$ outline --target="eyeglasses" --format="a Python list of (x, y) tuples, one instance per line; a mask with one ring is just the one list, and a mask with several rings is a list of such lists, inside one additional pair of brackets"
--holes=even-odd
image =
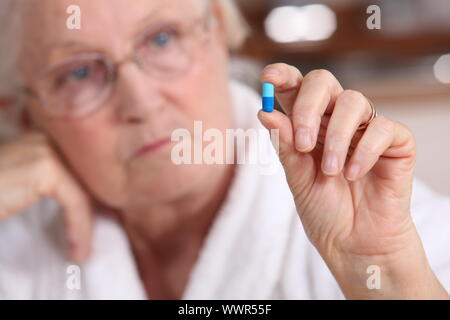
[(101, 53), (85, 53), (68, 58), (50, 69), (39, 78), (34, 88), (24, 87), (25, 93), (36, 97), (43, 108), (48, 112), (49, 116), (67, 118), (80, 118), (85, 117), (102, 107), (114, 89), (120, 66), (131, 61), (138, 65), (143, 72), (162, 81), (170, 80), (186, 72), (193, 63), (200, 44), (205, 44), (208, 40), (208, 32), (214, 20), (209, 10), (204, 16), (187, 24), (161, 24), (150, 28), (137, 37), (131, 55), (120, 61), (114, 61)]

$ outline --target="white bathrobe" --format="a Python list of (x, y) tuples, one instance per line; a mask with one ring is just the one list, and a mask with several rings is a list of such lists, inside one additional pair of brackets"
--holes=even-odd
[[(344, 299), (336, 282), (315, 249), (308, 241), (296, 212), (294, 203), (281, 166), (273, 152), (278, 167), (274, 174), (262, 174), (260, 166), (253, 164), (238, 165), (237, 173), (226, 200), (208, 234), (202, 249), (190, 275), (183, 299)], [(63, 223), (58, 204), (50, 199), (45, 199), (22, 213), (0, 223), (0, 299), (147, 299), (126, 236), (119, 225), (113, 220), (104, 216), (96, 215), (92, 254), (87, 262), (74, 271), (67, 254)], [(432, 268), (446, 289), (450, 291), (450, 200), (434, 193), (416, 179), (412, 199), (412, 213), (426, 250)], [(262, 128), (255, 115), (260, 107), (260, 98), (256, 93), (244, 85), (234, 82), (230, 86), (232, 94), (236, 128)], [(270, 145), (269, 137), (263, 140)]]

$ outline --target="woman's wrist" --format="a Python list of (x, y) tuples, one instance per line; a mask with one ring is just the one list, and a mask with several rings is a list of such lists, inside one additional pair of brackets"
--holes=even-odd
[(351, 253), (341, 253), (336, 254), (331, 258), (326, 258), (325, 260), (347, 299), (449, 299), (450, 297), (437, 278), (431, 268), (429, 264), (419, 236), (417, 234), (417, 240), (411, 243), (411, 245), (397, 252), (393, 253), (378, 255), (363, 255)]

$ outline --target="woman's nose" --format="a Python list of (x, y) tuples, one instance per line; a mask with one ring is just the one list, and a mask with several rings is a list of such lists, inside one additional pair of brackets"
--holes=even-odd
[(116, 85), (116, 94), (118, 106), (118, 111), (120, 119), (125, 122), (130, 122), (134, 123), (143, 122), (156, 118), (162, 107), (163, 102), (163, 98), (159, 91), (159, 83), (146, 74), (134, 64), (129, 63), (122, 65), (118, 73), (118, 77)]

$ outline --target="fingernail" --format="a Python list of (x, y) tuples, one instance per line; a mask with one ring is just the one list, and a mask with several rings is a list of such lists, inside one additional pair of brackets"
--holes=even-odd
[(310, 133), (310, 130), (306, 128), (299, 128), (296, 133), (296, 147), (298, 151), (304, 151), (308, 150), (311, 146), (312, 142), (312, 137)]
[(323, 169), (324, 173), (328, 175), (334, 175), (338, 173), (339, 169), (338, 159), (336, 155), (332, 154), (328, 154), (330, 155), (327, 155), (324, 162)]
[(360, 172), (360, 166), (357, 164), (352, 164), (349, 169), (348, 172), (347, 176), (346, 176), (348, 180), (355, 181), (358, 176)]

